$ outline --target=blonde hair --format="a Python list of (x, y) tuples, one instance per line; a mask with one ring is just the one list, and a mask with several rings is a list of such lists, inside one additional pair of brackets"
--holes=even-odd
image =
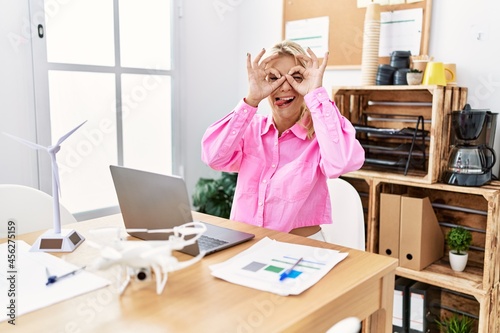
[[(294, 57), (299, 64), (305, 67), (305, 62), (302, 60), (295, 57), (300, 54), (307, 55), (303, 48), (298, 44), (292, 41), (288, 40), (284, 40), (276, 44), (268, 51), (268, 55), (272, 55), (277, 54), (281, 56), (290, 55)], [(301, 107), (301, 114), (297, 122), (303, 126), (307, 131), (307, 136), (310, 140), (315, 134), (313, 123), (310, 112), (304, 102), (304, 104)]]

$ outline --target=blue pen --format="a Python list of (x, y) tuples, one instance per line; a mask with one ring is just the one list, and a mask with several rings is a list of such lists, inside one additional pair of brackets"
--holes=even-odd
[(74, 275), (78, 272), (85, 269), (85, 266), (82, 267), (63, 275), (59, 276), (51, 275), (49, 272), (48, 268), (46, 268), (47, 280), (46, 284), (47, 286), (52, 284), (58, 281), (63, 278), (73, 275)]
[(304, 258), (299, 258), (293, 265), (293, 266), (284, 272), (280, 275), (280, 281), (281, 281), (287, 278), (291, 274), (293, 270), (303, 259)]

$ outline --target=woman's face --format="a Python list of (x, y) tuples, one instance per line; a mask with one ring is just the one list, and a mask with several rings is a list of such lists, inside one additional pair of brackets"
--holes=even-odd
[[(300, 118), (301, 108), (304, 102), (304, 98), (294, 90), (290, 84), (286, 81), (268, 97), (272, 109), (273, 119), (277, 125), (286, 124), (290, 127)], [(290, 69), (298, 64), (293, 56), (289, 55), (283, 55), (269, 62), (266, 67), (271, 67), (278, 71), (282, 76), (288, 73)], [(302, 76), (298, 73), (292, 73), (293, 78), (298, 82), (302, 82)], [(271, 81), (277, 79), (274, 74), (269, 74), (267, 79)]]

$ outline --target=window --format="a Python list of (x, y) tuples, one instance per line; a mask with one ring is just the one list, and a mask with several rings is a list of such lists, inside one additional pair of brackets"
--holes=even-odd
[[(32, 18), (36, 21), (38, 11), (44, 10), (45, 22), (41, 22), (34, 43), (35, 80), (37, 119), (37, 127), (40, 133), (39, 141), (57, 141), (59, 137), (86, 120), (86, 124), (64, 142), (57, 156), (60, 177), (61, 201), (72, 213), (82, 218), (92, 217), (92, 213), (118, 205), (109, 170), (110, 163), (162, 173), (172, 173), (173, 167), (172, 154), (173, 149), (172, 126), (173, 81), (174, 73), (172, 66), (173, 5), (171, 0), (73, 0), (69, 1), (39, 0), (39, 10), (32, 10)], [(49, 182), (50, 173), (45, 172), (42, 164), (41, 175), (42, 185)]]

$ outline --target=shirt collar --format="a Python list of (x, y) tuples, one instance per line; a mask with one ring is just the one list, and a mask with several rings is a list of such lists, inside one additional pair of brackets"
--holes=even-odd
[[(307, 138), (307, 130), (300, 122), (295, 123), (290, 129), (291, 132), (297, 137), (303, 140)], [(264, 135), (270, 131), (271, 125), (276, 131), (276, 128), (273, 120), (272, 115), (268, 115), (264, 124), (261, 135)]]

